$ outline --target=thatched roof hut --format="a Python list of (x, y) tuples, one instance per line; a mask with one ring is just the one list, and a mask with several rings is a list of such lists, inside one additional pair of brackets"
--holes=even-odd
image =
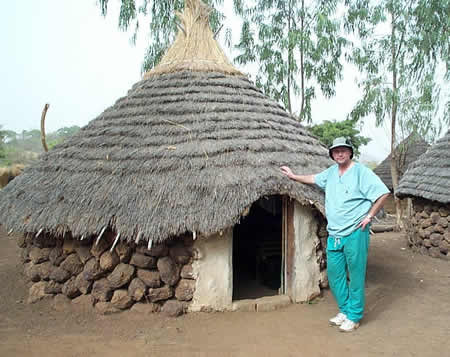
[[(411, 135), (404, 140), (398, 145), (396, 149), (398, 153), (398, 159), (399, 181), (405, 172), (410, 164), (416, 160), (428, 149), (429, 145), (424, 139), (415, 135)], [(392, 192), (393, 188), (391, 172), (391, 154), (389, 154), (375, 169), (374, 171), (382, 180)]]
[(440, 139), (424, 154), (411, 165), (401, 179), (397, 190), (396, 195), (400, 197), (416, 197), (445, 204), (450, 204), (450, 130)]
[[(250, 259), (269, 257), (256, 252), (272, 229), (277, 231), (276, 257), (267, 259), (264, 264), (278, 265), (277, 279), (284, 274), (280, 292), (293, 301), (305, 301), (316, 295), (326, 283), (323, 240), (323, 216), (323, 194), (317, 187), (292, 182), (280, 172), (280, 166), (287, 164), (300, 174), (320, 172), (331, 163), (326, 148), (277, 103), (266, 96), (227, 60), (208, 25), (209, 8), (197, 0), (186, 0), (185, 12), (180, 16), (182, 29), (160, 64), (150, 71), (121, 98), (72, 137), (48, 152), (3, 190), (0, 200), (0, 223), (10, 230), (66, 240), (73, 238), (82, 243), (94, 239), (95, 243), (89, 254), (70, 259), (78, 261), (89, 260), (82, 273), (64, 283), (63, 293), (70, 297), (90, 291), (86, 287), (93, 278), (103, 278), (117, 263), (117, 258), (108, 256), (99, 262), (104, 250), (96, 247), (106, 229), (115, 240), (108, 240), (113, 255), (116, 243), (136, 248), (133, 258), (116, 250), (122, 264), (108, 276), (120, 290), (112, 298), (106, 282), (96, 282), (92, 288), (96, 300), (119, 303), (127, 293), (122, 287), (129, 283), (128, 297), (138, 301), (146, 290), (149, 300), (161, 304), (160, 300), (174, 297), (183, 302), (190, 301), (190, 309), (230, 309), (235, 293), (237, 261), (245, 258), (235, 255), (241, 241), (251, 237), (252, 250), (246, 256)], [(155, 269), (157, 264), (156, 282), (152, 279), (144, 286), (145, 278), (134, 274), (135, 269)], [(240, 225), (258, 201), (261, 215), (254, 216), (250, 230)], [(190, 237), (193, 247), (179, 247), (173, 241)], [(173, 246), (152, 250), (156, 244)], [(136, 280), (123, 282), (123, 275)], [(277, 221), (271, 226), (264, 225), (273, 221), (274, 216)], [(139, 248), (144, 241), (147, 250)], [(276, 196), (276, 200), (264, 199)]]
[(72, 137), (42, 156), (40, 160), (4, 189), (0, 203), (0, 222), (9, 229), (25, 232), (36, 232), (42, 229), (60, 235), (71, 232), (74, 237), (99, 234), (105, 226), (121, 233), (122, 239), (134, 240), (139, 233), (143, 239), (159, 242), (187, 231), (206, 234), (222, 230), (237, 223), (244, 210), (260, 197), (281, 192), (302, 202), (313, 202), (322, 210), (322, 195), (318, 189), (288, 181), (280, 172), (279, 165), (290, 164), (300, 173), (316, 172), (327, 166), (326, 148), (278, 104), (267, 97), (230, 64), (214, 39), (206, 21), (194, 21), (184, 13), (182, 20), (187, 37), (180, 31), (174, 45), (158, 65), (130, 90), (127, 94)]
[(449, 260), (450, 256), (450, 144), (450, 129), (446, 135), (437, 141), (430, 149), (411, 164), (399, 183), (396, 194), (400, 198), (410, 197), (412, 202), (411, 213), (408, 218), (409, 222), (405, 225), (409, 246), (423, 254), (442, 259)]

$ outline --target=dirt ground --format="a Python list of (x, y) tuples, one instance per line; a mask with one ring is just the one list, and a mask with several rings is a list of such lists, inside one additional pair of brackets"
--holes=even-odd
[(450, 262), (418, 255), (406, 248), (405, 240), (400, 233), (380, 233), (372, 236), (367, 278), (366, 314), (359, 329), (351, 334), (340, 333), (337, 329), (328, 326), (327, 319), (336, 313), (336, 307), (330, 292), (325, 290), (322, 297), (309, 304), (297, 304), (272, 312), (260, 312), (192, 313), (176, 318), (169, 318), (159, 314), (140, 315), (132, 312), (103, 316), (74, 307), (65, 312), (53, 311), (49, 301), (42, 301), (32, 305), (26, 304), (28, 286), (24, 281), (14, 238), (0, 232), (0, 356), (149, 356), (431, 356), (449, 356), (450, 349)]

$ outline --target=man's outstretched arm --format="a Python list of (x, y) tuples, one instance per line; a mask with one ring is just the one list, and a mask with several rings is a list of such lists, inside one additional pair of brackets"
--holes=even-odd
[(289, 178), (295, 181), (307, 184), (315, 184), (315, 180), (314, 176), (316, 175), (295, 175), (292, 171), (288, 166), (282, 166), (281, 169), (282, 173), (288, 177)]

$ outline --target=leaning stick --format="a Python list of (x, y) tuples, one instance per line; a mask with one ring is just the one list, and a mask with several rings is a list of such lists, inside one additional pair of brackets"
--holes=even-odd
[(118, 233), (110, 250), (110, 252), (111, 254), (114, 249), (119, 239), (121, 234), (120, 233), (119, 231)]
[(222, 24), (219, 29), (215, 32), (213, 37), (214, 37), (215, 40), (217, 36), (223, 27), (223, 24)]
[(49, 105), (50, 104), (46, 103), (43, 109), (41, 117), (41, 141), (45, 152), (48, 152), (48, 147), (46, 142), (45, 129), (45, 119), (47, 111), (49, 107)]
[(137, 237), (135, 241), (135, 244), (138, 244), (140, 240), (142, 233), (143, 232), (139, 231)]
[(98, 244), (106, 228), (106, 225), (102, 230), (97, 239), (95, 245), (99, 245)]

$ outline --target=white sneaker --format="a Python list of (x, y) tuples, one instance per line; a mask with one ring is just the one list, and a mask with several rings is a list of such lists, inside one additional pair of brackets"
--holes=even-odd
[(329, 320), (329, 324), (332, 326), (341, 326), (341, 325), (347, 318), (345, 314), (339, 312), (337, 315)]
[(356, 330), (359, 326), (361, 324), (357, 323), (356, 323), (346, 318), (345, 321), (343, 321), (339, 328), (340, 331), (343, 332), (350, 332)]

